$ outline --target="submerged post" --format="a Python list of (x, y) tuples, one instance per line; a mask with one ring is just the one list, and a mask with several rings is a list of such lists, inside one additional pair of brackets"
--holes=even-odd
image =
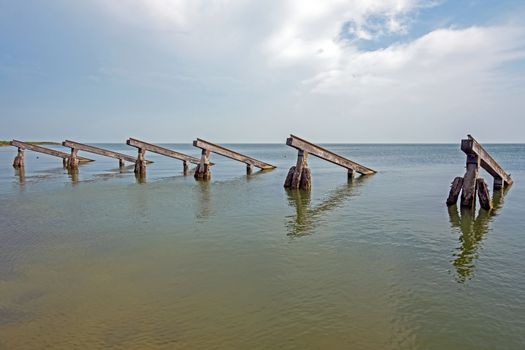
[(476, 203), (476, 181), (478, 177), (480, 162), (478, 155), (467, 155), (466, 168), (466, 172), (464, 176), (463, 181), (461, 200), (461, 207), (468, 208), (474, 208)]
[(71, 148), (71, 152), (67, 162), (67, 166), (69, 170), (77, 170), (78, 168), (79, 161), (77, 155), (78, 151), (79, 150), (75, 148)]
[(137, 158), (135, 162), (134, 173), (140, 176), (145, 176), (146, 172), (146, 168), (147, 162), (145, 159), (145, 154), (146, 150), (143, 148), (138, 148), (138, 153)]
[(210, 153), (210, 151), (206, 149), (202, 149), (200, 162), (197, 166), (194, 175), (195, 179), (202, 180), (208, 180), (211, 178), (210, 163), (209, 159)]
[(298, 150), (298, 153), (296, 165), (291, 167), (289, 171), (288, 175), (285, 181), (284, 187), (293, 189), (310, 190), (311, 188), (311, 173), (308, 164), (307, 160), (308, 156), (308, 152), (302, 150)]
[(24, 166), (24, 149), (20, 147), (18, 147), (17, 155), (14, 160), (13, 163), (13, 167), (17, 169), (25, 167)]

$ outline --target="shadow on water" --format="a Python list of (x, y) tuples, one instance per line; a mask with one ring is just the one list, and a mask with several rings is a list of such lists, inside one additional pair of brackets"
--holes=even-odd
[(330, 192), (324, 200), (318, 205), (311, 207), (311, 197), (309, 191), (295, 190), (287, 190), (288, 201), (291, 206), (295, 207), (296, 212), (295, 216), (290, 216), (290, 221), (286, 224), (288, 236), (297, 237), (310, 235), (316, 227), (322, 222), (321, 218), (323, 214), (338, 207), (342, 206), (347, 199), (355, 194), (355, 190), (366, 182), (370, 176), (360, 176), (360, 177), (349, 179), (347, 183)]
[(475, 267), (475, 261), (478, 255), (478, 251), (480, 243), (490, 228), (490, 223), (498, 213), (499, 209), (503, 206), (503, 200), (508, 188), (504, 190), (495, 191), (492, 200), (493, 207), (491, 210), (479, 209), (477, 216), (474, 209), (467, 209), (461, 208), (459, 213), (456, 205), (449, 207), (448, 210), (450, 222), (453, 229), (459, 229), (461, 233), (459, 240), (461, 244), (454, 256), (453, 264), (457, 274), (456, 279), (460, 284), (472, 278)]

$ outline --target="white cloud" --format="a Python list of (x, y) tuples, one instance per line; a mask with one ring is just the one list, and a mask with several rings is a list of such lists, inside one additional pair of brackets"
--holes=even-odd
[[(383, 36), (409, 34), (413, 18), (421, 8), (434, 6), (436, 1), (412, 0), (291, 0), (258, 2), (218, 0), (132, 0), (124, 2), (115, 0), (100, 0), (101, 5), (126, 23), (155, 30), (166, 49), (176, 51), (179, 56), (186, 59), (186, 71), (166, 72), (204, 82), (211, 73), (236, 81), (245, 90), (252, 90), (253, 100), (259, 100), (263, 90), (269, 104), (278, 95), (280, 109), (271, 110), (276, 118), (312, 117), (312, 121), (303, 128), (336, 137), (339, 133), (343, 141), (349, 137), (365, 135), (367, 130), (377, 138), (368, 141), (390, 140), (393, 133), (406, 140), (412, 138), (403, 123), (408, 123), (423, 130), (430, 127), (438, 135), (445, 135), (461, 119), (465, 126), (473, 116), (487, 119), (507, 102), (515, 107), (519, 104), (509, 91), (525, 91), (523, 79), (514, 77), (506, 65), (514, 60), (525, 59), (525, 27), (504, 25), (438, 28), (411, 41), (406, 39), (379, 49), (367, 51), (360, 49), (359, 41), (380, 40)], [(328, 120), (343, 126), (340, 130), (329, 130), (324, 126)], [(351, 124), (354, 131), (356, 120), (360, 125), (354, 136), (344, 128)], [(252, 117), (255, 124), (265, 125), (258, 115), (254, 110)], [(323, 123), (317, 125), (313, 118), (323, 113)], [(385, 126), (385, 130), (375, 130), (375, 123)], [(141, 74), (149, 79), (155, 79), (156, 74)], [(507, 118), (516, 118), (517, 109)], [(219, 90), (222, 84), (214, 84)]]

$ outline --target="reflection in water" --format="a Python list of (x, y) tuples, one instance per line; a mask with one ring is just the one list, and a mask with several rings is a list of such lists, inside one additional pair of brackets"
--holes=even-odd
[(484, 236), (489, 231), (489, 225), (493, 218), (497, 215), (497, 211), (502, 207), (504, 195), (508, 189), (501, 191), (495, 191), (492, 199), (493, 209), (489, 210), (485, 210), (480, 208), (477, 217), (475, 217), (475, 210), (461, 208), (461, 214), (458, 213), (458, 209), (455, 205), (448, 208), (449, 215), (451, 226), (461, 231), (460, 241), (462, 245), (458, 248), (458, 252), (454, 254), (455, 258), (453, 264), (456, 269), (458, 282), (462, 283), (472, 278), (473, 273), (475, 266), (474, 261), (477, 256), (478, 247)]
[(343, 205), (346, 199), (354, 194), (355, 189), (362, 185), (370, 176), (361, 176), (356, 178), (350, 178), (346, 184), (339, 187), (333, 191), (319, 204), (312, 208), (310, 206), (311, 199), (310, 195), (310, 191), (294, 190), (287, 190), (288, 200), (290, 205), (296, 207), (296, 215), (292, 217), (287, 226), (289, 236), (302, 236), (311, 234), (315, 226), (319, 224), (320, 217), (326, 212)]
[(70, 177), (72, 184), (75, 185), (78, 183), (78, 173), (79, 173), (78, 169), (70, 169), (68, 168), (67, 172), (69, 177)]
[(146, 175), (145, 173), (141, 174), (139, 173), (135, 173), (135, 175), (136, 183), (141, 184), (147, 183), (146, 182)]
[(211, 205), (210, 186), (210, 181), (196, 181), (196, 183), (199, 188), (199, 201), (198, 201), (200, 205), (196, 213), (196, 219), (199, 220), (206, 219), (211, 215), (213, 210)]
[(25, 177), (25, 169), (24, 167), (20, 167), (15, 169), (15, 175), (18, 177), (19, 183), (22, 186), (22, 188), (25, 183), (26, 178)]

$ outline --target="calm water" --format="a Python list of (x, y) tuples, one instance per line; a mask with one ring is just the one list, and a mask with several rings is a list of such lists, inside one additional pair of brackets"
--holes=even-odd
[[(71, 178), (62, 168), (60, 159), (26, 152), (26, 174), (18, 174), (10, 167), (16, 149), (0, 147), (0, 349), (452, 349), (524, 349), (525, 341), (525, 145), (485, 145), (495, 158), (512, 174), (515, 184), (505, 195), (497, 194), (495, 212), (460, 213), (455, 207), (449, 211), (444, 204), (452, 178), (463, 174), (465, 158), (457, 145), (325, 145), (338, 152), (379, 171), (376, 175), (347, 182), (345, 170), (315, 158), (309, 159), (314, 181), (311, 193), (288, 193), (281, 187), (289, 167), (295, 163), (296, 153), (283, 145), (231, 145), (235, 149), (279, 166), (276, 170), (246, 176), (244, 165), (215, 155), (212, 182), (196, 182), (192, 176), (182, 177), (182, 163), (148, 153), (151, 163), (145, 183), (135, 180), (132, 167), (119, 171), (117, 161), (84, 153), (97, 161), (80, 167), (78, 177)], [(189, 145), (168, 145), (174, 149), (197, 156), (199, 152)], [(124, 145), (100, 145), (134, 155), (135, 150)]]

